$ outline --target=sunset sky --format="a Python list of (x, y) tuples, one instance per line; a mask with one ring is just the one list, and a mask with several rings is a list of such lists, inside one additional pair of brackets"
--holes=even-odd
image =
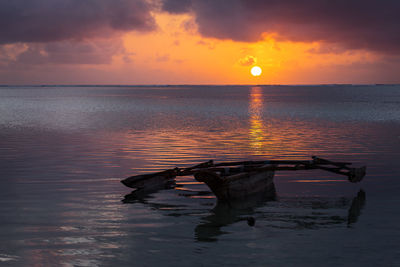
[[(400, 83), (400, 0), (339, 0), (335, 1), (315, 0), (295, 0), (91, 0), (0, 0), (0, 84), (314, 84), (339, 83)], [(263, 69), (262, 76), (254, 77), (250, 74), (250, 68), (257, 65)]]

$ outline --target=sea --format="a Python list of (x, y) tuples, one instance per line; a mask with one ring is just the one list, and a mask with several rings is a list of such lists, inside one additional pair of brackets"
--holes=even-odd
[[(47, 86), (0, 86), (0, 266), (400, 266), (400, 85), (300, 85), (218, 86), (210, 85), (122, 86), (93, 85)], [(219, 203), (208, 187), (189, 176), (180, 176), (168, 187), (145, 194), (132, 196), (132, 190), (119, 181), (130, 176), (179, 167), (187, 167), (210, 160), (217, 162), (259, 160), (311, 160), (312, 155), (334, 161), (350, 162), (355, 167), (366, 166), (366, 175), (360, 183), (351, 183), (345, 176), (321, 170), (277, 171), (274, 178), (276, 193), (274, 197), (255, 201), (246, 199), (234, 205)]]

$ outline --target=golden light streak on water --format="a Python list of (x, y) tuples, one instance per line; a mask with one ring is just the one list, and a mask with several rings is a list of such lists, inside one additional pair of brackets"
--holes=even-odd
[(263, 149), (265, 140), (264, 135), (265, 129), (262, 118), (263, 102), (263, 96), (261, 87), (256, 86), (251, 88), (250, 92), (249, 113), (250, 128), (249, 130), (250, 146), (256, 155), (263, 155)]

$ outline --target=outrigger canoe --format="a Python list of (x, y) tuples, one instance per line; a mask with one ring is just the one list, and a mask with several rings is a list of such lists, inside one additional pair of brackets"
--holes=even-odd
[(362, 180), (366, 173), (366, 167), (354, 168), (350, 167), (351, 163), (345, 162), (336, 162), (320, 158), (314, 156), (311, 160), (274, 160), (215, 163), (211, 160), (188, 168), (175, 168), (155, 173), (132, 176), (121, 181), (125, 186), (136, 189), (134, 192), (149, 192), (160, 189), (169, 185), (174, 182), (175, 177), (193, 175), (196, 180), (200, 182), (204, 182), (221, 202), (229, 202), (235, 200), (240, 200), (261, 192), (275, 194), (275, 187), (273, 182), (273, 178), (276, 171), (286, 170), (287, 171), (306, 170), (321, 169), (338, 174), (347, 176), (349, 181), (354, 183)]

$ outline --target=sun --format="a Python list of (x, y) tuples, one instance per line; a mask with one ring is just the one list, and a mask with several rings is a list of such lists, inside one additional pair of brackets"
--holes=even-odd
[(262, 72), (262, 70), (259, 66), (255, 66), (251, 68), (251, 74), (254, 76), (260, 76)]

